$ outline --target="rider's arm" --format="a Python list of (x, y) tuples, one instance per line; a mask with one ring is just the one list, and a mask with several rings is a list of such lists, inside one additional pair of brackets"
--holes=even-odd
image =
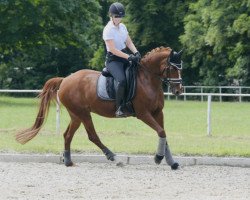
[(128, 59), (129, 55), (115, 48), (115, 45), (113, 40), (105, 40), (105, 43), (107, 47), (108, 47), (110, 52), (115, 55), (119, 57), (121, 57), (127, 59)]
[(126, 45), (135, 55), (136, 51), (137, 53), (138, 51), (135, 46), (132, 40), (128, 34), (128, 36), (126, 41)]

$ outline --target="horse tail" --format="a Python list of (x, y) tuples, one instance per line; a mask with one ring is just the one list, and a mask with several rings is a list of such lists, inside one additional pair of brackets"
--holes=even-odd
[(57, 96), (57, 90), (58, 90), (63, 79), (64, 78), (58, 77), (54, 78), (52, 78), (47, 81), (44, 86), (42, 91), (38, 96), (40, 99), (40, 105), (39, 109), (35, 122), (32, 127), (25, 130), (21, 131), (16, 134), (16, 139), (19, 143), (24, 144), (31, 140), (32, 139), (37, 135), (41, 128), (48, 114), (50, 104), (51, 100), (55, 100)]

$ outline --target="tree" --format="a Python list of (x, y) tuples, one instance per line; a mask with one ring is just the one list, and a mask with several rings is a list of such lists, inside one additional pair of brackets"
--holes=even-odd
[(182, 21), (184, 17), (190, 1), (158, 0), (150, 0), (146, 1), (140, 0), (136, 1), (130, 0), (122, 0), (126, 6), (127, 16), (126, 22), (131, 35), (139, 49), (144, 53), (154, 48), (161, 46), (168, 46), (172, 48), (177, 50), (182, 48), (178, 37), (183, 31), (183, 23)]
[(196, 2), (190, 4), (188, 14), (184, 19), (185, 27), (184, 25), (185, 33), (180, 38), (182, 43), (187, 50), (186, 52), (191, 58), (190, 65), (196, 74), (195, 79), (189, 80), (189, 84), (219, 85), (238, 84), (249, 84), (249, 61), (250, 63), (249, 53), (250, 47), (248, 42), (250, 34), (249, 33), (249, 1), (244, 0), (238, 1), (206, 0), (199, 0)]
[(96, 33), (101, 32), (101, 19), (96, 13), (100, 12), (100, 7), (99, 3), (95, 1), (61, 0), (5, 0), (0, 2), (0, 25), (1, 29), (0, 34), (0, 70), (1, 74), (0, 87), (16, 88), (31, 87), (37, 88), (42, 86), (46, 79), (53, 76), (65, 76), (80, 69), (89, 67), (89, 62), (98, 47), (95, 42), (98, 37)]

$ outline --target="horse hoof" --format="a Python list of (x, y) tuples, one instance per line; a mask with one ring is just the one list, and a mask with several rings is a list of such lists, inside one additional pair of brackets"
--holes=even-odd
[(71, 161), (65, 160), (65, 158), (63, 158), (62, 161), (66, 167), (74, 166), (74, 163)]
[(115, 157), (111, 156), (113, 157), (108, 158), (108, 160), (113, 161), (115, 161)]
[(110, 153), (106, 155), (107, 159), (111, 161), (115, 161), (116, 159), (116, 154), (115, 154), (111, 152)]
[(179, 168), (179, 164), (178, 163), (174, 163), (171, 167), (172, 170), (177, 170)]
[(156, 154), (154, 158), (155, 163), (159, 165), (164, 157), (165, 156), (161, 156)]
[(115, 157), (116, 155), (107, 148), (106, 148), (104, 149), (103, 150), (103, 151), (105, 155), (108, 160), (115, 161)]
[(66, 162), (64, 163), (66, 167), (70, 167), (75, 165), (74, 164), (71, 160), (70, 162)]

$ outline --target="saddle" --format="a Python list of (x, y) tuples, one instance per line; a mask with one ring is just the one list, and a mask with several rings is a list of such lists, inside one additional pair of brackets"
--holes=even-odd
[[(133, 64), (131, 64), (126, 68), (125, 72), (126, 78), (126, 86), (124, 100), (123, 105), (124, 105), (123, 109), (125, 113), (129, 116), (135, 116), (135, 112), (133, 107), (132, 100), (134, 97), (136, 92), (137, 78), (136, 80), (137, 75), (137, 71), (138, 67)], [(103, 100), (111, 101), (115, 101), (116, 92), (117, 88), (117, 83), (113, 77), (109, 72), (106, 67), (104, 68), (103, 68), (102, 72), (98, 79), (97, 86), (97, 96)]]

